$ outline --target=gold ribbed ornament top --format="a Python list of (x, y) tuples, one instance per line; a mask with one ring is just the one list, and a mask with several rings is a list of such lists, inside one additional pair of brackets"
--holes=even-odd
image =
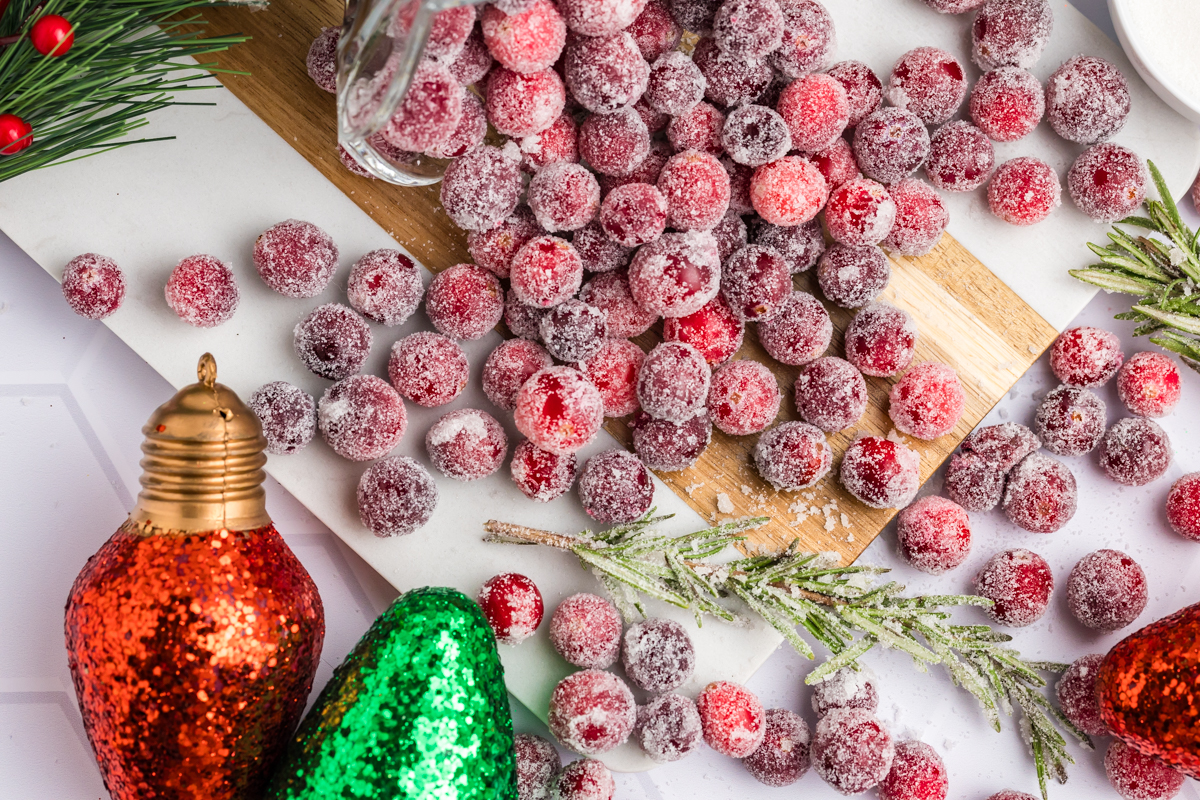
[(216, 361), (206, 352), (199, 360), (197, 371), (199, 382), (185, 387), (153, 413), (143, 429), (142, 489), (129, 521), (143, 529), (181, 533), (218, 530), (249, 530), (270, 524), (263, 487), (266, 443), (258, 418), (231, 389), (216, 382)]

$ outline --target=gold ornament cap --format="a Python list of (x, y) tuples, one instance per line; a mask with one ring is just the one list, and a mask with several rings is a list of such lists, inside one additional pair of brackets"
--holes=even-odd
[(216, 382), (217, 370), (214, 356), (205, 352), (197, 365), (198, 382), (183, 388), (154, 412), (143, 428), (142, 489), (129, 520), (140, 528), (183, 533), (216, 530), (250, 530), (270, 524), (263, 489), (266, 441), (258, 418), (231, 389)]

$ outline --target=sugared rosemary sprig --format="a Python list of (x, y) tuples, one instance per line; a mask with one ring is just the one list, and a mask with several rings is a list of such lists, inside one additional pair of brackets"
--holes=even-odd
[(985, 625), (953, 624), (950, 609), (959, 605), (990, 606), (990, 600), (970, 595), (905, 596), (903, 585), (876, 580), (889, 570), (872, 566), (837, 566), (837, 555), (800, 552), (796, 541), (779, 555), (755, 555), (722, 562), (718, 557), (726, 548), (745, 539), (744, 533), (768, 523), (768, 517), (741, 519), (682, 536), (663, 535), (654, 526), (670, 517), (649, 514), (634, 522), (602, 531), (565, 535), (494, 521), (485, 524), (485, 542), (546, 545), (571, 552), (601, 581), (628, 620), (644, 616), (643, 595), (692, 611), (699, 626), (707, 614), (731, 623), (740, 617), (728, 604), (732, 596), (778, 631), (800, 654), (813, 659), (812, 639), (828, 648), (831, 657), (807, 676), (806, 683), (817, 683), (841, 667), (858, 668), (858, 659), (878, 645), (908, 653), (922, 670), (933, 663), (945, 666), (953, 682), (976, 697), (994, 730), (1001, 730), (1001, 715), (1020, 709), (1022, 733), (1033, 754), (1043, 799), (1047, 797), (1047, 775), (1065, 783), (1067, 763), (1075, 763), (1066, 749), (1065, 731), (1090, 749), (1091, 741), (1045, 698), (1046, 673), (1061, 673), (1067, 665), (1026, 660), (1005, 644), (1012, 638)]
[[(1150, 341), (1176, 354), (1192, 369), (1200, 371), (1200, 254), (1196, 232), (1186, 226), (1160, 172), (1152, 161), (1147, 163), (1160, 200), (1145, 200), (1146, 216), (1131, 216), (1117, 222), (1108, 234), (1109, 242), (1106, 246), (1088, 243), (1089, 248), (1101, 261), (1085, 269), (1069, 270), (1071, 276), (1106, 290), (1134, 295), (1140, 298), (1130, 311), (1119, 314), (1115, 318), (1139, 322), (1134, 336), (1150, 335)], [(1124, 230), (1119, 225), (1129, 226), (1158, 236), (1142, 235)]]

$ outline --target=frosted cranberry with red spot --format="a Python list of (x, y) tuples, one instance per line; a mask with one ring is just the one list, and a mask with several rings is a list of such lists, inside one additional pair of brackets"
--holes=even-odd
[(552, 795), (557, 800), (612, 800), (615, 796), (615, 781), (608, 767), (599, 761), (590, 759), (581, 759), (567, 765), (554, 781)]
[(425, 152), (447, 140), (455, 131), (463, 112), (464, 90), (445, 64), (423, 59), (417, 66), (403, 101), (381, 131), (381, 136), (394, 147), (411, 152)]
[(975, 125), (994, 141), (1006, 142), (1019, 140), (1033, 131), (1045, 114), (1045, 94), (1037, 78), (1023, 69), (1005, 66), (983, 73), (972, 89), (969, 108), (971, 118)]
[(391, 327), (402, 324), (411, 316), (421, 301), (424, 289), (419, 269), (409, 257), (397, 250), (379, 249), (368, 253), (356, 262), (351, 270), (347, 287), (347, 294), (350, 306), (369, 319)]
[(846, 359), (865, 375), (880, 377), (889, 377), (905, 370), (912, 361), (917, 337), (917, 328), (914, 320), (906, 311), (884, 303), (876, 302), (870, 304), (857, 313), (846, 329), (845, 340)]
[(73, 258), (65, 267), (62, 276), (62, 291), (67, 302), (77, 315), (90, 319), (102, 319), (110, 315), (119, 308), (125, 296), (126, 286), (123, 273), (115, 261), (103, 255), (88, 253)]
[(812, 220), (825, 204), (828, 197), (827, 185), (819, 170), (807, 159), (797, 156), (788, 156), (757, 168), (751, 180), (750, 197), (753, 208), (766, 222), (784, 227), (797, 226)]
[(822, 431), (814, 426), (799, 421), (788, 421), (768, 430), (759, 438), (754, 451), (754, 460), (760, 476), (779, 491), (793, 491), (811, 487), (827, 475), (832, 465), (832, 452)]
[(499, 278), (508, 278), (512, 261), (518, 251), (527, 242), (547, 232), (536, 222), (533, 212), (527, 206), (521, 205), (506, 219), (486, 231), (470, 231), (467, 236), (468, 250), (476, 264), (494, 273)]
[(558, 6), (569, 29), (574, 33), (590, 37), (606, 36), (620, 32), (629, 26), (643, 10), (646, 0), (559, 0)]
[(527, 340), (540, 340), (540, 320), (549, 309), (530, 306), (521, 301), (511, 289), (506, 294), (504, 317), (505, 324), (513, 335)]
[(573, 232), (571, 240), (585, 270), (594, 273), (607, 273), (622, 269), (629, 265), (633, 249), (620, 244), (608, 237), (599, 221), (594, 221)]
[(481, 383), (484, 393), (497, 407), (510, 411), (514, 408), (517, 392), (527, 379), (537, 372), (554, 365), (550, 355), (535, 342), (525, 339), (512, 339), (502, 343), (490, 353), (483, 367)]
[(699, 310), (683, 317), (669, 318), (664, 322), (663, 337), (665, 341), (689, 344), (698, 350), (710, 366), (716, 367), (728, 361), (740, 347), (744, 337), (745, 323), (729, 306), (723, 297), (719, 295)]
[(449, 70), (458, 82), (464, 86), (470, 86), (481, 81), (492, 67), (494, 60), (486, 44), (480, 27), (475, 27), (452, 63), (449, 64)]
[(658, 314), (644, 309), (637, 304), (631, 294), (626, 273), (619, 271), (601, 273), (593, 278), (579, 291), (579, 299), (603, 312), (609, 337), (623, 339), (639, 336), (647, 331), (659, 318)]
[(1067, 582), (1068, 602), (1073, 616), (1086, 627), (1106, 632), (1111, 632), (1127, 626), (1133, 622), (1145, 608), (1148, 598), (1145, 573), (1133, 558), (1122, 552), (1109, 549), (1102, 549), (1084, 556), (1072, 570)]
[[(563, 746), (582, 755), (598, 755), (616, 748), (628, 739), (636, 723), (636, 705), (631, 691), (621, 679), (611, 673), (595, 669), (586, 669), (568, 676), (557, 685), (551, 695), (547, 722), (550, 730)], [(619, 638), (619, 617), (617, 634)]]
[(849, 427), (857, 422), (865, 412), (868, 400), (866, 383), (860, 371), (847, 361), (836, 357), (830, 356), (816, 359), (804, 367), (797, 376), (794, 386), (794, 397), (797, 410), (803, 420), (827, 432), (835, 432)]
[(539, 447), (557, 454), (574, 453), (594, 439), (603, 421), (603, 399), (598, 390), (577, 371), (569, 367), (560, 366), (544, 369), (530, 377), (518, 390), (514, 411), (514, 421), (517, 429)]
[(1130, 486), (1142, 486), (1163, 476), (1171, 464), (1172, 448), (1166, 432), (1156, 423), (1149, 419), (1138, 417), (1121, 419), (1107, 430), (1101, 442), (1099, 450), (1100, 463), (1106, 474), (1115, 481)]
[(542, 737), (530, 734), (517, 734), (514, 738), (514, 749), (517, 779), (517, 800), (545, 800), (550, 797), (551, 788), (555, 777), (562, 768), (561, 758), (552, 743)]
[(1200, 541), (1200, 472), (1193, 472), (1182, 477), (1173, 484), (1166, 501), (1166, 512), (1169, 523), (1175, 532), (1190, 539)]
[(960, 120), (945, 124), (935, 132), (931, 139), (929, 156), (925, 164), (926, 175), (935, 186), (946, 191), (959, 192), (971, 191), (987, 182), (995, 168), (995, 158), (993, 146), (986, 134), (968, 122)]
[(1143, 202), (1149, 174), (1141, 159), (1130, 149), (1111, 143), (1102, 143), (1085, 150), (1075, 161), (1068, 174), (1068, 188), (1075, 205), (1088, 216), (1099, 222), (1114, 222), (1132, 214)]
[(722, 263), (726, 262), (734, 253), (748, 243), (748, 228), (742, 218), (731, 208), (717, 225), (712, 228), (711, 232), (717, 243), (719, 256)]
[(550, 641), (555, 650), (570, 664), (590, 670), (606, 668), (615, 662), (619, 653), (622, 625), (620, 614), (612, 603), (596, 595), (587, 593), (578, 593), (565, 598), (555, 610), (550, 621)]
[(897, 210), (891, 231), (881, 245), (895, 254), (907, 256), (918, 256), (927, 254), (939, 243), (949, 221), (949, 213), (937, 191), (920, 180), (913, 178), (903, 178), (889, 189)]
[(316, 430), (316, 402), (308, 393), (290, 383), (282, 381), (276, 381), (263, 385), (251, 395), (247, 404), (259, 419), (267, 442), (267, 453), (283, 455), (297, 452), (304, 448), (313, 437)]
[(369, 326), (357, 313), (342, 304), (332, 303), (317, 307), (295, 326), (293, 340), (294, 351), (302, 362), (313, 374), (333, 380), (340, 380), (359, 371), (370, 352), (372, 337)]
[(858, 500), (873, 508), (902, 508), (911, 502), (920, 484), (920, 458), (917, 453), (900, 443), (879, 436), (860, 436), (849, 445), (843, 458), (840, 475), (843, 486)]
[(319, 88), (330, 93), (337, 93), (336, 76), (337, 70), (336, 53), (341, 31), (340, 27), (325, 27), (312, 42), (306, 56), (306, 69), (309, 76)]
[(1140, 352), (1133, 355), (1118, 372), (1117, 386), (1120, 399), (1131, 412), (1139, 416), (1157, 418), (1167, 415), (1172, 411), (1180, 397), (1180, 380), (1179, 373), (1173, 361), (1162, 353)]
[(553, 308), (541, 320), (541, 338), (548, 352), (556, 359), (567, 362), (582, 361), (592, 357), (604, 343), (607, 331), (604, 312), (577, 299), (570, 299)]
[(645, 60), (652, 63), (665, 54), (675, 49), (681, 41), (683, 29), (672, 17), (667, 5), (660, 0), (648, 0), (641, 12), (626, 30), (633, 38)]
[(781, 401), (781, 394), (775, 377), (765, 365), (752, 360), (740, 360), (722, 366), (713, 376), (707, 402), (709, 416), (715, 426), (727, 434), (741, 436), (760, 432), (773, 422), (778, 413)]
[(722, 51), (737, 57), (760, 58), (767, 56), (782, 44), (784, 19), (782, 10), (776, 0), (724, 0), (713, 19), (713, 37), (716, 44)]
[(818, 73), (801, 76), (788, 85), (780, 95), (776, 108), (786, 123), (791, 134), (791, 143), (794, 148), (805, 151), (820, 151), (834, 144), (848, 124), (849, 116), (849, 103), (845, 88), (839, 81), (828, 75)]
[(635, 736), (645, 753), (656, 762), (665, 763), (676, 761), (688, 755), (698, 747), (703, 737), (702, 722), (694, 702), (689, 698), (675, 694), (663, 694), (638, 709), (638, 720)]
[(621, 245), (635, 247), (655, 240), (665, 231), (667, 217), (667, 202), (655, 186), (641, 183), (631, 183), (613, 189), (604, 199), (600, 207), (599, 220), (606, 234)]
[(488, 476), (499, 470), (507, 453), (507, 437), (501, 425), (490, 415), (477, 409), (459, 409), (445, 414), (429, 430), (425, 438), (426, 450), (434, 466), (443, 474), (455, 480), (472, 481)]
[(1046, 611), (1054, 585), (1053, 577), (1050, 567), (1040, 555), (1025, 549), (1017, 548), (997, 553), (987, 562), (975, 579), (975, 593), (994, 602), (987, 612), (992, 618), (1001, 624), (1013, 627), (1024, 627), (1040, 619)]
[(1183, 786), (1185, 775), (1157, 758), (1141, 753), (1120, 740), (1114, 740), (1109, 746), (1104, 759), (1105, 771), (1111, 786), (1125, 800), (1169, 800), (1177, 795)]
[(783, 364), (796, 365), (805, 364), (818, 358), (829, 346), (832, 336), (832, 321), (821, 302), (806, 292), (794, 291), (783, 302), (776, 313), (770, 317), (759, 321), (758, 328), (759, 339), (763, 346), (772, 357)]
[(564, 495), (574, 483), (577, 469), (577, 460), (575, 454), (556, 454), (540, 449), (528, 441), (522, 441), (514, 450), (510, 468), (512, 480), (524, 495), (535, 502), (545, 503)]
[(896, 214), (896, 206), (886, 188), (875, 181), (865, 178), (857, 178), (845, 182), (831, 191), (825, 210), (827, 226), (832, 238), (840, 244), (855, 247), (876, 245), (886, 237), (892, 228)]
[(561, 79), (553, 69), (544, 69), (536, 72), (518, 73), (503, 66), (492, 70), (488, 75), (486, 104), (488, 121), (501, 133), (514, 137), (527, 137), (538, 133), (550, 127), (562, 114), (565, 102), (565, 90)]
[(516, 145), (505, 150), (487, 145), (481, 145), (453, 162), (447, 168), (441, 184), (440, 199), (445, 212), (458, 227), (468, 231), (485, 231), (499, 224), (513, 213), (517, 207), (523, 187)]
[(855, 158), (864, 175), (885, 184), (889, 185), (912, 173), (925, 162), (930, 150), (930, 136), (924, 124), (915, 114), (904, 109), (892, 108), (882, 108), (869, 115), (856, 126), (852, 145)]
[(931, 125), (941, 124), (952, 117), (966, 96), (967, 83), (963, 66), (950, 52), (934, 47), (918, 47), (902, 55), (893, 68), (885, 95), (893, 106), (911, 111), (925, 123)]
[(519, 250), (512, 263), (510, 273), (511, 287), (521, 301), (537, 307), (548, 308), (559, 304), (572, 296), (579, 290), (582, 280), (583, 264), (579, 254), (571, 243), (554, 236), (542, 236), (529, 241)]
[(629, 422), (633, 432), (633, 443), (635, 451), (644, 464), (652, 470), (673, 472), (685, 469), (695, 464), (706, 449), (711, 439), (712, 423), (702, 409), (680, 424), (653, 418), (641, 411)]
[(359, 374), (351, 376), (329, 387), (318, 402), (318, 428), (324, 440), (337, 454), (351, 461), (367, 461), (383, 457), (399, 443), (407, 427), (407, 414), (401, 397), (389, 383), (376, 376)]
[(522, 155), (522, 168), (527, 172), (535, 173), (541, 168), (550, 164), (563, 162), (574, 163), (579, 162), (578, 137), (578, 127), (570, 113), (563, 113), (547, 128), (537, 133), (520, 139), (519, 144)]
[(988, 463), (1003, 472), (1008, 472), (1028, 455), (1040, 449), (1042, 444), (1030, 428), (1018, 423), (1007, 422), (978, 428), (971, 432), (963, 442), (962, 450), (980, 455)]
[[(544, 613), (543, 599), (536, 585), (529, 577), (516, 573), (503, 573), (487, 580), (479, 591), (476, 599), (499, 644), (516, 645), (533, 635), (542, 621)], [(518, 745), (518, 761), (520, 756)]]
[(895, 754), (895, 744), (890, 733), (879, 719), (867, 710), (854, 708), (832, 710), (818, 721), (811, 748), (813, 768), (832, 787), (843, 794), (858, 794), (878, 785), (889, 773)]
[(665, 233), (657, 240), (641, 247), (635, 255), (628, 272), (629, 289), (634, 301), (644, 310), (667, 317), (685, 316), (698, 310), (715, 297), (720, 289), (720, 263), (716, 240), (710, 233), (703, 231), (693, 231), (685, 233)]
[(767, 91), (773, 79), (773, 71), (765, 59), (735, 56), (722, 51), (711, 38), (706, 38), (698, 42), (691, 56), (705, 78), (705, 97), (716, 105), (729, 108), (753, 102)]
[(1023, 226), (1038, 223), (1061, 204), (1061, 185), (1054, 169), (1044, 162), (1032, 157), (1020, 157), (1005, 162), (998, 167), (988, 187), (988, 203), (993, 214), (1011, 224)]
[(816, 0), (784, 0), (780, 4), (784, 17), (784, 31), (781, 45), (771, 56), (771, 64), (782, 73), (791, 78), (822, 69), (828, 65), (836, 48), (836, 37), (832, 18), (824, 6)]
[(673, 118), (665, 130), (672, 147), (679, 152), (694, 150), (716, 156), (721, 155), (724, 151), (722, 135), (726, 120), (725, 115), (709, 103), (701, 102), (681, 114)]
[(634, 109), (623, 108), (610, 113), (598, 113), (590, 115), (579, 127), (579, 149), (581, 155), (594, 170), (607, 175), (622, 176), (631, 173), (648, 156), (650, 149), (650, 138), (646, 123)]
[(988, 511), (996, 507), (1001, 501), (1005, 486), (1005, 472), (998, 469), (981, 456), (973, 452), (965, 451), (952, 454), (945, 476), (944, 487), (948, 497), (968, 511)]
[(668, 211), (667, 221), (669, 226), (679, 230), (710, 230), (724, 217), (729, 205), (730, 191), (729, 175), (713, 155), (693, 150), (675, 154), (664, 166), (657, 181), (657, 188), (666, 200)]
[(417, 332), (399, 340), (393, 345), (388, 363), (388, 375), (393, 385), (402, 396), (424, 407), (436, 407), (450, 402), (462, 392), (470, 378), (467, 357), (457, 343), (447, 337), (429, 332)]
[(606, 339), (594, 355), (576, 364), (576, 368), (600, 391), (604, 402), (604, 413), (606, 417), (622, 417), (636, 412), (640, 407), (636, 392), (637, 380), (645, 355), (639, 347), (626, 339)]
[(549, 68), (557, 61), (566, 41), (566, 25), (554, 4), (548, 0), (534, 0), (516, 14), (507, 14), (495, 5), (485, 6), (480, 17), (482, 36), (489, 52), (503, 67), (521, 73), (533, 73)]
[(727, 156), (722, 156), (721, 163), (730, 177), (730, 207), (728, 212), (739, 216), (753, 213), (753, 208), (750, 197), (750, 186), (754, 169), (746, 165), (736, 163)]
[(1102, 58), (1087, 56), (1075, 56), (1062, 64), (1049, 78), (1046, 85), (1046, 116), (1055, 132), (1065, 139), (1083, 144), (1092, 144), (1108, 139), (1123, 128), (1130, 109), (1130, 94), (1126, 79), (1116, 66)]
[(961, 419), (965, 406), (965, 392), (955, 370), (947, 365), (936, 362), (925, 362), (914, 367), (892, 386), (889, 396), (889, 416), (900, 432), (925, 440), (932, 440), (950, 433)]
[(747, 166), (758, 167), (783, 157), (792, 149), (791, 137), (789, 127), (780, 114), (772, 109), (761, 105), (748, 104), (735, 109), (729, 113), (721, 133), (723, 147), (733, 161)]
[(648, 354), (639, 372), (637, 387), (638, 398), (642, 408), (651, 416), (680, 424), (693, 416), (695, 412), (704, 406), (710, 387), (711, 371), (703, 356), (691, 345), (675, 342), (661, 342)]
[(697, 698), (697, 709), (700, 714), (705, 742), (720, 753), (735, 758), (743, 758), (753, 752), (761, 743), (765, 734), (765, 712), (757, 696), (741, 685), (728, 681), (717, 681), (707, 685)]
[(677, 116), (685, 113), (702, 101), (705, 91), (706, 81), (699, 68), (691, 58), (679, 51), (671, 51), (659, 57), (651, 66), (646, 90), (643, 99), (654, 111), (671, 116)]
[(900, 556), (912, 567), (930, 574), (941, 574), (959, 566), (969, 554), (971, 541), (970, 521), (966, 510), (951, 500), (931, 495), (920, 499), (901, 511), (898, 518), (897, 535)]
[(314, 297), (325, 288), (337, 268), (338, 250), (331, 237), (317, 226), (301, 220), (288, 219), (269, 228), (256, 239), (253, 252), (253, 261), (260, 276), (267, 285), (284, 296), (299, 298)]
[(746, 245), (735, 252), (725, 261), (722, 268), (721, 283), (722, 293), (731, 310), (745, 320), (766, 319), (781, 311), (784, 303), (791, 295), (791, 276), (786, 263), (780, 255), (769, 248), (758, 245)]
[(431, 282), (426, 294), (425, 309), (428, 317), (438, 331), (452, 338), (471, 340), (479, 339), (499, 324), (504, 312), (504, 293), (497, 277), (492, 273), (476, 265), (460, 264), (438, 273)]
[(864, 669), (857, 670), (844, 666), (814, 685), (811, 703), (814, 712), (821, 718), (833, 710), (851, 708), (874, 712), (878, 706), (878, 693), (870, 672)]
[(1092, 451), (1099, 443), (1105, 432), (1106, 424), (1106, 408), (1104, 402), (1090, 390), (1061, 386), (1046, 395), (1035, 413), (1035, 427), (1040, 440), (1050, 452), (1062, 456), (1080, 456)]
[(1038, 61), (1049, 39), (1053, 24), (1053, 14), (1048, 0), (987, 0), (976, 16), (972, 25), (972, 59), (981, 69), (988, 70), (1003, 66), (1012, 66), (1029, 69)]
[(366, 469), (357, 486), (356, 497), (360, 521), (378, 537), (389, 537), (409, 534), (422, 527), (429, 521), (438, 502), (438, 493), (434, 480), (419, 463), (409, 457), (393, 456), (378, 461)]
[(1090, 736), (1104, 736), (1109, 734), (1109, 727), (1103, 720), (1099, 701), (1096, 690), (1096, 680), (1101, 663), (1104, 658), (1104, 654), (1089, 654), (1076, 659), (1061, 676), (1055, 686), (1056, 697), (1065, 716), (1078, 728)]
[(765, 732), (763, 741), (757, 749), (743, 760), (743, 764), (755, 779), (768, 786), (779, 787), (791, 785), (804, 776), (810, 766), (809, 749), (811, 735), (807, 724), (802, 717), (792, 711), (777, 708), (765, 710)]
[(840, 82), (846, 91), (850, 110), (848, 126), (852, 127), (857, 125), (865, 118), (879, 108), (883, 95), (882, 84), (877, 75), (865, 63), (858, 61), (849, 60), (839, 62), (830, 67), (826, 73)]
[(695, 667), (695, 651), (691, 640), (683, 626), (672, 620), (661, 618), (651, 618), (630, 626), (625, 632), (622, 647), (622, 665), (627, 676), (633, 684), (646, 691), (657, 694), (672, 691), (682, 685), (691, 677)]
[(560, 162), (543, 167), (535, 174), (528, 187), (528, 202), (539, 224), (548, 232), (571, 231), (582, 227), (594, 219), (598, 212), (600, 204), (600, 192), (599, 185), (594, 175), (579, 163)]
[(1051, 533), (1060, 529), (1073, 517), (1077, 507), (1077, 488), (1074, 476), (1063, 463), (1037, 452), (1029, 455), (1013, 468), (1009, 475), (1003, 499), (1003, 507), (1010, 521), (1026, 530), (1039, 533)]
[(930, 745), (914, 740), (906, 740), (898, 743), (890, 771), (878, 788), (880, 800), (946, 800), (948, 788), (948, 774), (942, 758)]
[(758, 222), (752, 238), (755, 244), (771, 248), (781, 255), (787, 264), (791, 273), (796, 274), (806, 271), (816, 264), (826, 249), (826, 245), (819, 221), (814, 219), (804, 224), (784, 227), (765, 222)]
[(855, 159), (850, 143), (844, 137), (839, 137), (832, 145), (818, 152), (805, 154), (805, 158), (813, 163), (821, 173), (831, 191), (854, 179), (861, 178), (862, 174)]
[(649, 67), (629, 33), (621, 32), (610, 35), (597, 37), (580, 37), (566, 47), (564, 69), (567, 86), (578, 103), (590, 112), (605, 114), (633, 104), (645, 91), (649, 75)]
[(1120, 340), (1115, 334), (1102, 329), (1086, 326), (1078, 326), (1065, 331), (1057, 337), (1050, 351), (1050, 366), (1056, 377), (1066, 385), (1084, 388), (1093, 388), (1103, 385), (1115, 375), (1124, 361)]

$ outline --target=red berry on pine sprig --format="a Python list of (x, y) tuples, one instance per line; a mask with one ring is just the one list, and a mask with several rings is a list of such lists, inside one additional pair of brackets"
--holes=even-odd
[(0, 114), (0, 155), (12, 155), (29, 146), (33, 143), (32, 132), (32, 127), (21, 118), (13, 114)]
[(35, 22), (30, 31), (30, 39), (35, 49), (43, 55), (54, 57), (62, 57), (70, 50), (74, 41), (74, 32), (72, 23), (64, 17), (54, 14), (48, 14), (40, 18)]

